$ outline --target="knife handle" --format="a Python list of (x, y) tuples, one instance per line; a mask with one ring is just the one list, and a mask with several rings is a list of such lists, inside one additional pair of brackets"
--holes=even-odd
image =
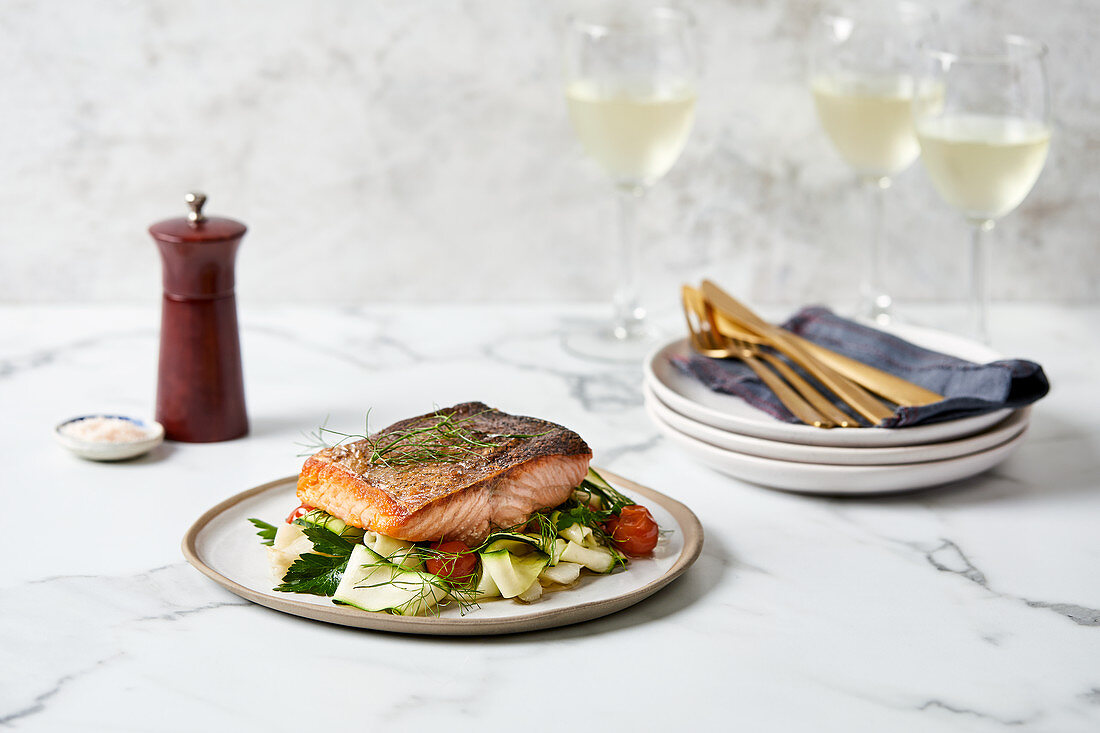
[(808, 372), (873, 425), (877, 425), (883, 420), (893, 415), (893, 410), (855, 383), (810, 355), (807, 351), (788, 337), (794, 336), (767, 322), (711, 281), (704, 280), (701, 288), (705, 297), (714, 308), (736, 324), (770, 340), (771, 346), (785, 355)]

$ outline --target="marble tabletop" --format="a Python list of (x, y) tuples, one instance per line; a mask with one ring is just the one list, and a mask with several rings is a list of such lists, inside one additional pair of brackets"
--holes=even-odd
[[(37, 307), (0, 305), (0, 405), (6, 521), (0, 541), (0, 729), (78, 731), (306, 730), (326, 724), (398, 730), (479, 724), (494, 729), (676, 729), (704, 723), (711, 730), (792, 731), (1094, 731), (1100, 729), (1100, 366), (1097, 307), (997, 306), (992, 323), (996, 348), (1044, 364), (1054, 389), (1034, 410), (1029, 437), (1017, 453), (987, 474), (941, 488), (890, 497), (840, 500), (780, 493), (742, 483), (701, 467), (658, 435), (642, 411), (640, 368), (586, 362), (562, 351), (562, 334), (598, 312), (590, 306), (290, 308), (242, 311), (242, 338), (251, 434), (242, 440), (206, 445), (167, 443), (145, 458), (118, 464), (84, 462), (53, 443), (50, 430), (63, 418), (100, 410), (152, 417), (159, 315), (152, 307)], [(374, 425), (472, 398), (566, 424), (587, 438), (600, 465), (682, 500), (700, 516), (707, 535), (702, 557), (684, 577), (638, 606), (589, 623), (524, 635), (459, 639), (403, 636), (343, 628), (291, 617), (244, 601), (199, 574), (182, 559), (179, 539), (203, 510), (246, 488), (297, 472), (299, 436), (319, 424), (358, 427), (369, 407)], [(675, 332), (675, 313), (662, 321)]]

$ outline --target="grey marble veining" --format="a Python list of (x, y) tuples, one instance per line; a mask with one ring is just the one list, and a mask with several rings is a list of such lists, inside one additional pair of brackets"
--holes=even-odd
[[(1100, 487), (1100, 396), (1093, 371), (1100, 345), (1074, 337), (1097, 318), (1097, 308), (1001, 305), (993, 310), (993, 336), (1000, 349), (1042, 361), (1055, 387), (1034, 409), (1028, 439), (1010, 459), (980, 477), (911, 494), (846, 500), (774, 492), (729, 479), (696, 464), (659, 435), (640, 407), (638, 369), (582, 361), (561, 350), (561, 335), (598, 311), (593, 307), (439, 305), (433, 307), (279, 308), (242, 310), (242, 344), (252, 432), (246, 439), (207, 445), (166, 444), (144, 458), (121, 464), (96, 464), (67, 455), (48, 436), (56, 422), (83, 411), (108, 410), (147, 416), (152, 406), (157, 341), (153, 308), (0, 306), (0, 453), (5, 469), (0, 495), (30, 521), (8, 521), (0, 538), (0, 728), (7, 730), (301, 730), (301, 719), (287, 712), (288, 701), (321, 701), (386, 727), (426, 727), (444, 720), (480, 727), (502, 720), (524, 720), (529, 730), (551, 729), (531, 701), (532, 684), (598, 674), (599, 695), (539, 690), (553, 704), (567, 694), (571, 716), (610, 731), (624, 718), (617, 701), (629, 701), (631, 714), (663, 730), (690, 723), (711, 729), (850, 731), (1094, 731), (1100, 723), (1100, 589), (1095, 568)], [(707, 536), (702, 556), (686, 576), (637, 607), (588, 623), (525, 635), (479, 639), (418, 638), (341, 628), (287, 616), (240, 600), (181, 561), (178, 541), (195, 517), (231, 494), (298, 470), (298, 440), (327, 416), (331, 427), (358, 428), (368, 406), (379, 425), (438, 404), (469, 399), (547, 417), (575, 428), (592, 446), (599, 464), (682, 500), (700, 516)]]
[[(240, 295), (249, 302), (607, 300), (612, 239), (612, 193), (571, 134), (560, 89), (557, 27), (568, 3), (533, 0), (267, 2), (60, 2), (9, 2), (0, 7), (0, 50), (6, 111), (0, 117), (1, 301), (155, 301), (160, 267), (145, 229), (153, 221), (183, 213), (182, 194), (193, 187), (208, 192), (210, 212), (242, 218), (250, 227), (240, 258)], [(862, 196), (818, 127), (805, 82), (807, 33), (820, 2), (687, 1), (699, 20), (704, 61), (697, 126), (682, 159), (645, 203), (647, 285), (657, 306), (670, 306), (679, 281), (708, 273), (757, 303), (849, 302), (866, 228)], [(1093, 234), (1100, 228), (1100, 93), (1094, 79), (1100, 6), (1081, 0), (935, 1), (949, 23), (1030, 33), (1049, 43), (1056, 126), (1049, 162), (1031, 197), (995, 231), (994, 298), (1016, 300), (1095, 301), (1100, 294), (1100, 253)], [(966, 287), (961, 257), (966, 227), (934, 195), (918, 163), (889, 192), (890, 286), (903, 301), (957, 297)]]

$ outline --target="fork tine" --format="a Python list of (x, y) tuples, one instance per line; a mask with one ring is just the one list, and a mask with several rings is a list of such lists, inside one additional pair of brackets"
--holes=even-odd
[(829, 428), (834, 427), (835, 423), (824, 415), (808, 402), (787, 383), (777, 372), (772, 370), (766, 363), (756, 358), (751, 351), (740, 350), (735, 355), (755, 373), (791, 413), (803, 423), (821, 428)]
[(758, 376), (797, 419), (806, 424), (823, 428), (835, 427), (835, 423), (808, 403), (774, 372), (754, 357), (751, 351), (730, 348), (729, 343), (714, 326), (714, 314), (698, 291), (685, 285), (680, 293), (692, 348), (702, 355), (714, 358), (738, 358)]
[(859, 423), (841, 410), (818, 390), (810, 384), (781, 359), (756, 345), (734, 337), (724, 336), (728, 342), (737, 345), (741, 348), (766, 361), (804, 398), (822, 415), (837, 426), (846, 428), (851, 427), (860, 427)]
[(717, 333), (710, 329), (702, 314), (704, 301), (700, 292), (690, 286), (684, 285), (682, 291), (683, 309), (693, 346), (696, 350), (705, 355), (723, 359), (731, 355), (716, 338)]
[(714, 283), (704, 279), (702, 289), (707, 301), (723, 311), (729, 318), (759, 335), (769, 339), (772, 346), (798, 364), (872, 424), (877, 425), (884, 419), (893, 415), (893, 410), (858, 384), (812, 356), (780, 327), (768, 323)]
[(694, 298), (694, 289), (686, 285), (682, 287), (681, 296), (685, 320), (687, 324), (690, 338), (694, 347), (698, 350), (701, 345), (699, 336), (701, 328), (698, 322), (698, 314), (695, 307)]

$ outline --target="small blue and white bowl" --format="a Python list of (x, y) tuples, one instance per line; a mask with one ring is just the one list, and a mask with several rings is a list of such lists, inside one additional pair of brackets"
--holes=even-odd
[[(164, 428), (159, 422), (153, 421), (148, 422), (125, 416), (117, 415), (92, 414), (76, 417), (65, 421), (56, 426), (54, 433), (55, 439), (63, 446), (82, 458), (99, 461), (117, 461), (137, 457), (150, 451), (164, 441)], [(73, 424), (96, 418), (105, 418), (125, 421), (140, 429), (145, 434), (142, 438), (120, 442), (93, 440), (86, 440), (68, 433), (65, 429)]]

